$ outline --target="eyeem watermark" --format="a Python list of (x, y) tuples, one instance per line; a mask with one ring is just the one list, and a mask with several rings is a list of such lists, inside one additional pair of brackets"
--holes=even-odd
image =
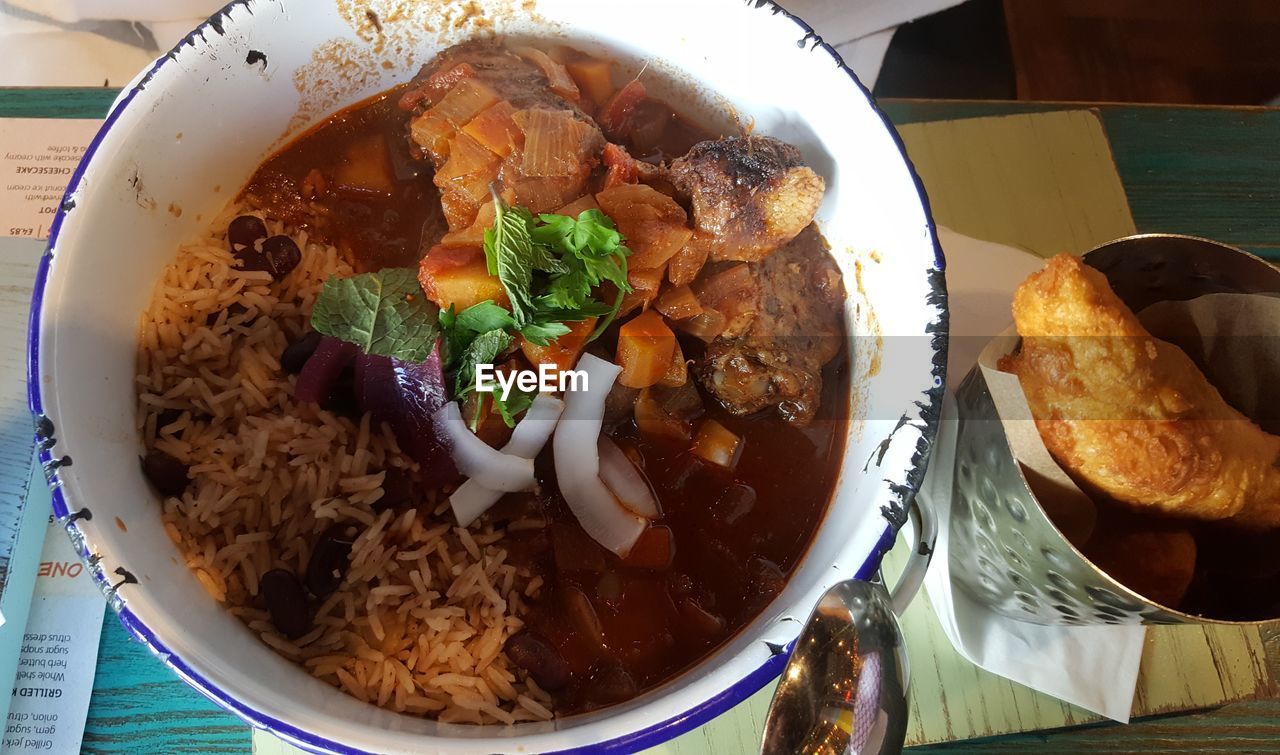
[(514, 386), (524, 393), (561, 391), (588, 391), (588, 374), (581, 370), (562, 370), (551, 364), (541, 363), (536, 370), (518, 370), (500, 373), (493, 364), (478, 364), (476, 368), (475, 391), (480, 392), (498, 392), (504, 402)]

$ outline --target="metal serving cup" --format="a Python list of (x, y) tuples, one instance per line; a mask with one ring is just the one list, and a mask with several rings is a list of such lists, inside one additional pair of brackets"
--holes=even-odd
[[(950, 539), (950, 569), (965, 591), (1000, 614), (1032, 623), (1080, 625), (1111, 624), (1246, 623), (1221, 621), (1188, 614), (1152, 601), (1113, 579), (1076, 549), (1050, 519), (1028, 485), (1022, 469), (1014, 457), (984, 377), (975, 366), (957, 390), (958, 425)], [(1144, 234), (1112, 241), (1084, 254), (1084, 262), (1104, 273), (1118, 296), (1135, 312), (1158, 301), (1191, 299), (1210, 293), (1280, 293), (1280, 270), (1263, 260), (1234, 247), (1201, 238), (1168, 234)]]

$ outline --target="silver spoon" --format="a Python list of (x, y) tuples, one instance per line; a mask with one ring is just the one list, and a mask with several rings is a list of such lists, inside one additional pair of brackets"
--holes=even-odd
[(762, 753), (815, 753), (835, 755), (872, 755), (901, 751), (908, 721), (907, 692), (907, 661), (903, 639), (888, 591), (882, 585), (861, 580), (848, 580), (832, 586), (822, 597), (798, 639), (773, 698), (764, 728)]

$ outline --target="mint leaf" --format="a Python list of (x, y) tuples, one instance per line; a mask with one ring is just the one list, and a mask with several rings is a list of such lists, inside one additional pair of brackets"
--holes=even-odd
[(490, 300), (485, 300), (458, 313), (452, 305), (448, 310), (442, 310), (439, 315), (439, 323), (443, 330), (444, 364), (447, 369), (455, 369), (463, 354), (478, 334), (494, 330), (502, 330), (515, 329), (514, 321), (509, 311)]
[(453, 327), (456, 320), (457, 314), (455, 310), (455, 306), (451, 304), (448, 310), (440, 310), (438, 316), (438, 321), (442, 328), (447, 330)]
[(462, 328), (476, 334), (498, 329), (514, 328), (515, 323), (510, 312), (491, 300), (486, 300), (464, 310), (456, 315), (456, 322), (453, 327)]
[(460, 355), (455, 382), (455, 397), (461, 397), (473, 391), (475, 387), (476, 367), (481, 364), (494, 364), (499, 356), (512, 345), (515, 338), (504, 330), (494, 329), (477, 335)]
[(415, 270), (407, 268), (387, 268), (379, 271), (342, 278), (332, 277), (328, 279), (315, 303), (311, 320), (312, 326), (317, 332), (355, 344), (366, 354), (399, 358), (411, 362), (422, 362), (426, 360), (440, 334), (438, 307), (428, 300), (420, 287)]
[(530, 289), (532, 277), (534, 250), (531, 235), (532, 214), (522, 207), (511, 208), (498, 201), (495, 206), (495, 218), (493, 227), (485, 232), (484, 248), (489, 273), (499, 278), (512, 304), (512, 311), (516, 322), (524, 322), (531, 307)]
[(527, 209), (519, 207), (508, 207), (496, 197), (494, 225), (485, 231), (484, 248), (489, 273), (498, 277), (508, 295), (514, 319), (518, 326), (526, 324), (532, 319), (533, 305), (531, 293), (532, 273), (536, 265), (547, 266), (550, 258), (545, 252), (540, 254), (535, 248), (531, 235), (532, 215)]
[(569, 269), (562, 260), (555, 257), (552, 253), (550, 247), (535, 243), (532, 248), (531, 265), (534, 269), (554, 274), (565, 274)]

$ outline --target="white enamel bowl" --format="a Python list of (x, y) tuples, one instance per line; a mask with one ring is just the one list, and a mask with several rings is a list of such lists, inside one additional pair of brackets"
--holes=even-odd
[[(702, 724), (774, 679), (785, 659), (776, 650), (791, 643), (818, 596), (836, 580), (873, 573), (901, 523), (903, 505), (918, 487), (936, 427), (945, 360), (946, 312), (942, 262), (922, 191), (894, 133), (852, 74), (805, 24), (766, 1), (718, 0), (539, 0), (531, 12), (514, 0), (481, 1), (482, 18), (463, 18), (456, 3), (379, 0), (368, 7), (382, 16), (379, 33), (358, 0), (233, 2), (147, 71), (120, 97), (73, 178), (38, 275), (31, 328), (31, 394), (42, 458), (54, 489), (54, 506), (129, 630), (194, 687), (244, 719), (302, 747), (320, 751), (554, 751), (587, 748), (635, 751)], [(692, 670), (628, 703), (555, 723), (497, 727), (446, 726), (368, 706), (311, 677), (273, 652), (212, 600), (182, 564), (160, 524), (157, 501), (139, 471), (132, 384), (137, 325), (156, 280), (177, 247), (223, 206), (282, 139), (340, 107), (405, 81), (440, 48), (473, 35), (482, 27), (503, 33), (563, 36), (583, 46), (603, 45), (635, 68), (648, 60), (650, 86), (679, 81), (668, 93), (685, 107), (723, 114), (726, 101), (759, 132), (795, 143), (829, 186), (818, 220), (845, 275), (854, 353), (852, 422), (838, 492), (810, 550), (782, 593), (757, 620)]]

